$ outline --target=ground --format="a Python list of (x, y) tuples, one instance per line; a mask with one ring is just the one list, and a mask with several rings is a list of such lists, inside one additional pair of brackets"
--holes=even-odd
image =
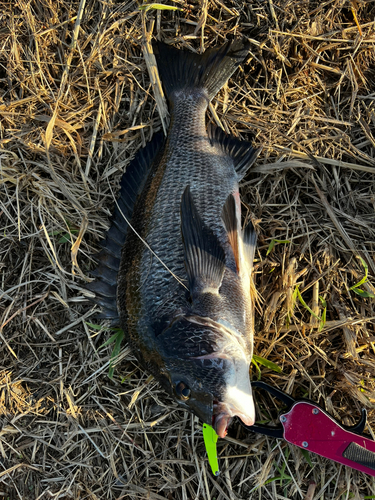
[[(263, 365), (253, 366), (251, 374), (297, 397), (307, 397), (321, 404), (339, 421), (351, 426), (359, 419), (361, 407), (368, 409), (368, 432), (375, 428), (375, 281), (375, 137), (374, 2), (362, 0), (295, 1), (289, 0), (167, 1), (180, 10), (139, 10), (141, 2), (21, 0), (1, 2), (0, 60), (0, 499), (192, 499), (305, 498), (311, 479), (316, 483), (314, 499), (374, 498), (375, 478), (300, 450), (285, 442), (246, 432), (236, 422), (218, 446), (221, 475), (213, 478), (205, 453), (200, 422), (176, 407), (154, 380), (139, 367), (126, 344), (122, 342), (111, 379), (109, 370), (114, 344), (106, 341), (116, 333), (94, 319), (97, 308), (88, 302), (82, 288), (94, 266), (92, 257), (105, 233), (122, 174), (132, 156), (169, 120), (157, 79), (150, 80), (152, 37), (198, 53), (233, 38), (244, 37), (250, 42), (249, 56), (234, 76), (213, 100), (206, 118), (240, 138), (264, 147), (255, 166), (242, 183), (244, 214), (252, 219), (258, 234), (254, 279), (259, 297), (256, 309), (255, 354), (279, 366), (280, 372)], [(273, 402), (258, 395), (258, 417), (267, 421), (278, 414)]]

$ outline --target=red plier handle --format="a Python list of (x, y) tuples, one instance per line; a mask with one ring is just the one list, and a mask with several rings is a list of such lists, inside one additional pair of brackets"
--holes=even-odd
[(375, 477), (375, 441), (363, 433), (366, 422), (366, 410), (363, 408), (360, 422), (354, 426), (348, 427), (340, 424), (320, 406), (309, 400), (297, 400), (279, 390), (263, 382), (253, 382), (251, 386), (261, 388), (280, 399), (288, 406), (288, 411), (282, 412), (279, 416), (280, 425), (276, 427), (256, 424), (252, 426), (246, 426), (242, 424), (248, 430), (284, 439), (288, 442), (332, 460), (368, 474)]

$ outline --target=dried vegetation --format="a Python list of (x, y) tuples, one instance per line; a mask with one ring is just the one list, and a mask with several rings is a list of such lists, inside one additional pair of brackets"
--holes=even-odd
[[(342, 422), (352, 425), (366, 406), (370, 430), (375, 427), (375, 301), (369, 296), (375, 292), (375, 57), (375, 2), (362, 0), (281, 0), (169, 2), (183, 10), (139, 12), (139, 2), (21, 0), (0, 3), (0, 357), (0, 498), (19, 499), (112, 499), (117, 498), (186, 499), (304, 498), (311, 478), (318, 484), (309, 488), (309, 499), (360, 499), (375, 492), (374, 479), (311, 454), (308, 460), (299, 449), (263, 436), (247, 434), (235, 423), (228, 438), (218, 442), (222, 474), (215, 479), (209, 470), (199, 424), (192, 416), (177, 409), (155, 383), (137, 365), (128, 348), (123, 344), (112, 380), (107, 377), (112, 346), (101, 347), (113, 332), (91, 328), (93, 311), (80, 289), (93, 264), (91, 257), (106, 229), (121, 175), (132, 155), (168, 120), (155, 82), (150, 80), (144, 57), (151, 34), (196, 52), (222, 43), (228, 38), (245, 35), (252, 45), (247, 61), (213, 101), (208, 118), (235, 135), (264, 146), (262, 155), (243, 185), (243, 199), (258, 229), (259, 245), (256, 261), (256, 284), (259, 292), (255, 353), (280, 365), (282, 374), (261, 367), (261, 378), (296, 396), (306, 396), (323, 405)], [(272, 404), (259, 398), (259, 409), (262, 419), (275, 414)], [(367, 281), (353, 289), (365, 275), (368, 266)]]

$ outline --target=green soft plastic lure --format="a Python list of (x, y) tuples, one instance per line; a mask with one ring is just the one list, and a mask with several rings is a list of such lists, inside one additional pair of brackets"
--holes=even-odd
[(204, 441), (206, 449), (210, 466), (211, 466), (212, 472), (217, 477), (220, 473), (218, 465), (217, 450), (216, 444), (218, 439), (218, 436), (214, 429), (208, 424), (203, 424), (203, 433)]

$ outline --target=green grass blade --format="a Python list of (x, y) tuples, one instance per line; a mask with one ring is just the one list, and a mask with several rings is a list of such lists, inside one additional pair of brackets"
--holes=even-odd
[(302, 297), (300, 292), (298, 286), (296, 288), (297, 292), (297, 296), (302, 305), (308, 310), (308, 312), (320, 321), (320, 320), (319, 316), (316, 315), (306, 303)]
[(294, 290), (292, 296), (292, 311), (291, 311), (292, 313), (295, 307), (296, 302), (299, 290), (299, 289), (298, 285), (297, 285)]
[(322, 304), (324, 309), (323, 310), (319, 325), (319, 331), (320, 331), (324, 328), (326, 321), (326, 317), (327, 305), (326, 301), (323, 297), (319, 296), (319, 298)]
[(122, 339), (123, 337), (123, 331), (120, 329), (118, 329), (118, 331), (108, 339), (107, 340), (106, 342), (99, 347), (99, 349), (103, 349), (102, 348), (107, 346), (117, 341), (118, 336), (122, 334)]
[(364, 298), (374, 298), (375, 296), (370, 292), (368, 292), (364, 290), (356, 288), (349, 289), (358, 295)]
[(368, 268), (367, 264), (362, 257), (358, 256), (357, 256), (360, 260), (364, 268), (365, 272), (365, 274), (363, 278), (357, 283), (351, 287), (349, 289), (355, 291), (355, 288), (357, 288), (366, 282), (368, 277)]
[(107, 327), (87, 322), (86, 323), (89, 327), (95, 330), (99, 331), (104, 330), (102, 331), (110, 330), (116, 332), (99, 347), (99, 350), (113, 343), (115, 344), (110, 357), (109, 373), (108, 374), (110, 378), (113, 378), (114, 370), (113, 364), (113, 360), (117, 357), (120, 352), (121, 346), (122, 341), (124, 337), (124, 333), (121, 328), (113, 327)]
[(326, 308), (324, 308), (322, 314), (321, 319), (319, 325), (319, 331), (320, 331), (324, 328), (326, 321)]
[(271, 478), (265, 481), (264, 485), (270, 484), (271, 483), (275, 481), (279, 481), (282, 482), (284, 480), (289, 480), (293, 479), (289, 476), (285, 474), (286, 475), (282, 474), (284, 475), (277, 476), (273, 478)]
[(307, 450), (303, 449), (301, 449), (301, 451), (306, 461), (307, 461), (311, 468), (313, 468), (313, 465), (311, 461), (310, 454)]
[(58, 241), (57, 243), (60, 244), (64, 244), (70, 242), (70, 237), (69, 233), (65, 233)]
[(89, 322), (85, 322), (90, 328), (100, 331), (100, 330), (107, 331), (112, 331), (117, 332), (122, 329), (115, 327), (111, 327), (95, 324)]
[(87, 322), (86, 321), (86, 325), (87, 325), (91, 328), (95, 330), (101, 330), (105, 328), (105, 327), (101, 326), (103, 325), (94, 324)]
[(115, 341), (115, 345), (111, 354), (108, 377), (109, 376), (112, 380), (114, 372), (114, 368), (113, 363), (119, 354), (121, 349), (121, 344), (124, 337), (124, 333), (123, 331), (119, 329), (119, 330), (113, 337), (117, 336), (116, 337)]
[(367, 279), (367, 276), (364, 276), (360, 281), (351, 287), (350, 286), (350, 290), (353, 290), (358, 287), (365, 283)]
[(256, 355), (253, 355), (252, 361), (257, 367), (257, 363), (267, 367), (268, 368), (278, 373), (282, 373), (282, 369), (276, 364), (268, 360)]
[(272, 239), (267, 250), (266, 256), (268, 256), (270, 254), (274, 247), (276, 242), (276, 240)]
[(290, 243), (290, 240), (284, 240), (272, 239), (269, 246), (267, 250), (266, 256), (270, 254), (276, 244), (286, 244)]
[(256, 368), (257, 372), (257, 379), (260, 380), (261, 378), (261, 371), (258, 364), (254, 359), (254, 357), (253, 355), (252, 362)]

